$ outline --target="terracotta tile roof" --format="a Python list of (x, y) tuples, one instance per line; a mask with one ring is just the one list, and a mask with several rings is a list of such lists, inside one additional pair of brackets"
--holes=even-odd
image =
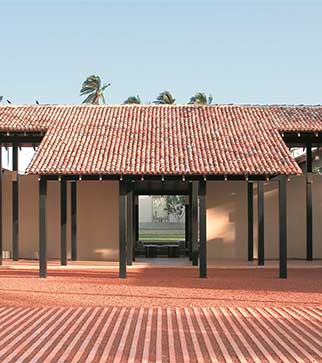
[(47, 131), (27, 171), (30, 174), (142, 174), (146, 175), (191, 174), (248, 174), (252, 175), (265, 174), (299, 174), (301, 171), (283, 141), (279, 131), (322, 131), (322, 107), (297, 106), (249, 106), (227, 105), (207, 106), (177, 105), (126, 105), (104, 106), (81, 105), (15, 106), (0, 106), (0, 131)]
[(9, 105), (4, 106), (0, 105), (0, 130), (5, 131), (43, 131), (47, 130), (49, 123), (49, 119), (47, 120), (48, 116), (53, 114), (51, 107), (44, 107), (40, 106), (38, 110), (35, 106), (27, 105), (17, 106), (13, 105), (7, 106)]
[(290, 132), (313, 132), (322, 131), (322, 106), (264, 106), (270, 113), (269, 117), (276, 126), (279, 131)]

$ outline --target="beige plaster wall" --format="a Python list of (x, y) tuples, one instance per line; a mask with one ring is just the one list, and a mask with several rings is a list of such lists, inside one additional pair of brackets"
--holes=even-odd
[(77, 210), (78, 258), (88, 260), (104, 260), (109, 261), (118, 260), (119, 232), (119, 199), (118, 182), (109, 182), (90, 181), (78, 183), (78, 208)]
[[(83, 181), (78, 183), (77, 225), (78, 255), (79, 260), (95, 260), (118, 261), (118, 182)], [(207, 220), (208, 260), (221, 259), (247, 259), (247, 188), (245, 182), (225, 182), (209, 181), (207, 185)], [(19, 215), (20, 257), (25, 258), (32, 258), (38, 250), (38, 177), (20, 176), (19, 183)], [(305, 258), (306, 219), (305, 198), (305, 177), (291, 177), (288, 186), (288, 257), (293, 258)], [(265, 254), (267, 259), (278, 259), (278, 195), (277, 182), (265, 183)], [(48, 258), (58, 258), (60, 251), (60, 199), (58, 182), (48, 182), (48, 193), (47, 223), (48, 233)], [(313, 226), (314, 258), (322, 258), (322, 176), (315, 176), (313, 186)], [(6, 173), (3, 178), (3, 240), (4, 250), (11, 251), (12, 208), (11, 185), (11, 175)], [(254, 234), (255, 240), (254, 257), (257, 257), (257, 199), (256, 182), (254, 188)], [(67, 225), (68, 255), (70, 255), (70, 187), (68, 183), (67, 196), (68, 203), (67, 210)]]
[[(100, 260), (113, 261), (118, 259), (118, 182), (110, 182), (88, 181), (86, 182), (78, 182), (77, 199), (77, 217), (78, 221), (77, 228), (77, 248), (79, 260)], [(29, 176), (19, 176), (19, 252), (21, 258), (34, 258), (38, 250), (38, 231), (39, 227), (38, 218), (38, 178)], [(59, 258), (60, 252), (60, 193), (59, 182), (49, 181), (47, 188), (47, 244), (48, 258)], [(6, 174), (3, 179), (3, 250), (11, 252), (12, 238), (12, 197), (11, 178), (10, 174)], [(67, 228), (68, 256), (70, 256), (70, 186), (68, 182), (67, 193)]]
[(313, 179), (313, 201), (314, 199), (313, 208), (313, 253), (315, 258), (322, 258), (322, 176), (315, 176)]
[(243, 259), (247, 258), (247, 194), (247, 190), (244, 182), (223, 182), (211, 181), (207, 183), (207, 220), (208, 260), (218, 259), (222, 258)]
[(2, 213), (3, 233), (3, 251), (10, 251), (12, 242), (12, 208), (12, 191), (11, 174), (4, 173), (2, 181), (2, 205), (3, 209)]
[[(207, 227), (208, 249), (208, 260), (231, 258), (242, 259), (247, 259), (247, 187), (245, 182), (217, 182), (213, 181), (207, 183)], [(288, 186), (287, 206), (288, 214), (288, 257), (302, 259), (306, 257), (306, 177), (291, 177)], [(265, 235), (265, 259), (278, 259), (279, 237), (278, 214), (278, 182), (265, 182), (265, 207), (264, 211)], [(322, 258), (322, 176), (315, 175), (313, 179), (313, 244), (314, 258)], [(255, 182), (254, 187), (254, 256), (256, 259), (258, 250), (257, 227), (257, 189)]]

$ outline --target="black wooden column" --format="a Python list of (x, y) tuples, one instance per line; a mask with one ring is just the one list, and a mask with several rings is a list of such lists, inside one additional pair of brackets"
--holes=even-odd
[(206, 222), (207, 217), (206, 212), (207, 208), (206, 207), (206, 181), (203, 180), (199, 182), (199, 227), (200, 233), (199, 231), (200, 237), (199, 247), (200, 259), (200, 278), (207, 278), (207, 226)]
[(139, 197), (140, 196), (136, 195), (136, 205), (135, 203), (136, 211), (136, 227), (135, 225), (136, 233), (135, 231), (136, 235), (135, 240), (137, 242), (139, 239)]
[(76, 182), (71, 182), (71, 260), (76, 262), (77, 258), (77, 182), (75, 181)]
[(306, 147), (307, 162), (306, 175), (306, 231), (307, 253), (307, 260), (311, 261), (313, 258), (313, 238), (312, 229), (313, 231), (312, 212), (312, 183), (313, 179), (312, 174), (312, 146), (309, 142)]
[(133, 263), (133, 240), (134, 235), (133, 226), (134, 226), (133, 219), (133, 191), (132, 184), (131, 180), (128, 184), (127, 191), (127, 223), (126, 227), (127, 233), (127, 265), (132, 265)]
[(281, 176), (279, 180), (279, 278), (287, 278), (287, 176)]
[(60, 183), (60, 218), (61, 246), (61, 250), (60, 248), (61, 256), (61, 265), (67, 265), (67, 227), (66, 229), (67, 221), (67, 184), (65, 179), (62, 179)]
[(189, 247), (189, 204), (188, 199), (189, 198), (185, 197), (185, 249), (186, 251)]
[(13, 261), (17, 261), (19, 258), (19, 227), (18, 220), (19, 202), (18, 179), (18, 145), (13, 143), (12, 152), (12, 167), (13, 171), (12, 192), (12, 257)]
[(198, 188), (199, 182), (197, 181), (192, 181), (191, 200), (191, 232), (192, 254), (192, 265), (194, 266), (198, 266), (198, 259), (199, 255), (198, 250)]
[(132, 251), (133, 256), (132, 257), (133, 261), (135, 261), (135, 256), (137, 244), (138, 236), (138, 195), (135, 195), (133, 192), (133, 253)]
[(257, 187), (258, 203), (258, 265), (264, 265), (265, 258), (264, 243), (264, 182), (262, 181), (258, 181)]
[(247, 199), (248, 219), (248, 261), (253, 261), (254, 247), (254, 243), (253, 222), (253, 183), (249, 182), (247, 184)]
[(47, 246), (46, 225), (46, 206), (47, 186), (47, 182), (45, 178), (41, 178), (39, 182), (39, 277), (44, 278), (47, 276)]
[(126, 278), (127, 253), (126, 240), (126, 188), (126, 184), (124, 181), (120, 181), (119, 184), (119, 278)]
[(2, 262), (3, 246), (3, 226), (2, 209), (2, 190), (3, 186), (2, 183), (2, 145), (0, 142), (0, 265), (2, 265), (3, 261)]
[(190, 182), (189, 185), (189, 194), (188, 199), (189, 199), (188, 218), (188, 234), (189, 238), (188, 243), (188, 248), (189, 260), (192, 261), (192, 182)]

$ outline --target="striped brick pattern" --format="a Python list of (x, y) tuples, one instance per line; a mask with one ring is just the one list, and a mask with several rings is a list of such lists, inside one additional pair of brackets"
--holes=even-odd
[(190, 308), (60, 308), (0, 308), (0, 359), (1, 363), (18, 362), (76, 362), (153, 363), (169, 362), (173, 363), (194, 362), (267, 363), (286, 362), (322, 362), (322, 307), (299, 307), (290, 307)]

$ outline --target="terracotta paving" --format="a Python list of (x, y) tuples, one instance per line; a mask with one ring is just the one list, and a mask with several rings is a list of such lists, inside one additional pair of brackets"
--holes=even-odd
[(275, 307), (257, 308), (246, 307), (186, 308), (123, 308), (119, 307), (59, 308), (0, 308), (0, 361), (4, 363), (15, 362), (65, 362), (72, 363), (89, 362), (138, 363), (167, 362), (171, 363), (194, 362), (246, 362), (269, 363), (322, 362), (322, 308), (315, 306), (280, 308)]
[(127, 280), (119, 280), (117, 267), (102, 268), (98, 269), (50, 266), (47, 279), (39, 279), (37, 269), (27, 268), (22, 264), (19, 269), (6, 266), (0, 267), (0, 362), (45, 362), (61, 363), (84, 362), (183, 363), (187, 362), (226, 363), (273, 363), (322, 362), (322, 267), (289, 269), (289, 278), (285, 280), (278, 279), (278, 270), (273, 268), (257, 269), (209, 269), (209, 278), (198, 279), (198, 268), (129, 268)]
[(278, 270), (270, 268), (260, 269), (208, 269), (208, 279), (200, 279), (198, 268), (128, 268), (128, 279), (119, 279), (117, 266), (97, 270), (88, 268), (79, 269), (78, 267), (59, 268), (55, 266), (50, 266), (47, 279), (38, 279), (38, 269), (13, 269), (4, 265), (0, 269), (0, 306), (35, 307), (97, 307), (113, 306), (122, 307), (192, 307), (245, 306), (289, 305), (317, 304), (322, 307), (322, 268), (297, 268), (289, 269), (288, 280), (282, 280), (278, 278)]

